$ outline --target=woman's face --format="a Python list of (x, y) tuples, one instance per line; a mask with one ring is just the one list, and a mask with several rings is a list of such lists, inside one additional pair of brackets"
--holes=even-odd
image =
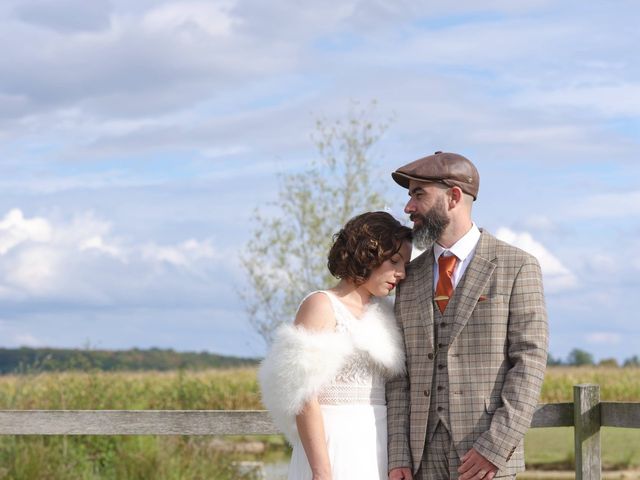
[(392, 257), (388, 259), (375, 269), (374, 269), (369, 277), (361, 286), (365, 288), (372, 296), (387, 296), (405, 276), (405, 268), (410, 259), (411, 251), (411, 243), (404, 241), (402, 247)]

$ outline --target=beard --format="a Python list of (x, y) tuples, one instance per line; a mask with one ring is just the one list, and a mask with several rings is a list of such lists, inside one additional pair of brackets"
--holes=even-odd
[(424, 250), (430, 247), (434, 242), (438, 240), (444, 232), (450, 221), (446, 214), (446, 209), (444, 199), (439, 198), (431, 209), (424, 214), (414, 213), (409, 218), (414, 221), (413, 234), (413, 239), (414, 243), (418, 249)]

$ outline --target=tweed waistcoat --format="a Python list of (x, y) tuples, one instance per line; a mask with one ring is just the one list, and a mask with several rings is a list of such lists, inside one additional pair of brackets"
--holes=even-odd
[(450, 342), (450, 338), (454, 317), (454, 309), (448, 306), (443, 315), (437, 307), (433, 308), (434, 316), (434, 338), (435, 354), (431, 393), (431, 400), (429, 410), (427, 429), (427, 440), (431, 439), (439, 420), (441, 421), (449, 432), (451, 432), (449, 417), (449, 384), (448, 361), (448, 349)]

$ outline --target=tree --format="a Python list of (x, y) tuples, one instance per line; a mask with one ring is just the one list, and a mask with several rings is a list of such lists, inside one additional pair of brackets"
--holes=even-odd
[(306, 293), (330, 284), (332, 279), (326, 266), (328, 252), (334, 235), (348, 219), (359, 213), (383, 208), (382, 190), (374, 176), (374, 164), (369, 152), (387, 128), (386, 124), (373, 123), (370, 119), (375, 108), (375, 101), (363, 108), (357, 103), (352, 104), (346, 122), (317, 120), (314, 140), (319, 156), (303, 172), (280, 174), (277, 200), (272, 205), (276, 208), (277, 216), (267, 216), (258, 209), (255, 214), (256, 224), (241, 260), (249, 282), (248, 290), (240, 292), (249, 315), (250, 322), (268, 345), (271, 341), (274, 331), (281, 324), (292, 319), (299, 303)]
[(617, 360), (614, 358), (605, 358), (603, 359), (602, 359), (598, 362), (598, 366), (605, 367), (619, 367)]
[(571, 351), (568, 356), (567, 363), (569, 365), (577, 366), (588, 365), (594, 365), (594, 360), (592, 354), (580, 349), (575, 348)]
[(547, 366), (559, 366), (563, 365), (562, 359), (559, 357), (554, 357), (550, 352), (548, 355), (547, 362)]
[(637, 354), (633, 356), (624, 360), (623, 366), (626, 367), (640, 367), (640, 358)]

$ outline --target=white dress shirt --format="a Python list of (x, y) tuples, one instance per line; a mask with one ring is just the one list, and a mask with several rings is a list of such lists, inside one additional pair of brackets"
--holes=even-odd
[(456, 287), (474, 256), (477, 244), (482, 234), (474, 222), (471, 229), (462, 237), (449, 249), (444, 248), (436, 242), (433, 249), (434, 257), (434, 292), (437, 285), (439, 274), (438, 260), (441, 255), (449, 256), (454, 254), (458, 259), (454, 270), (453, 279), (453, 287)]

